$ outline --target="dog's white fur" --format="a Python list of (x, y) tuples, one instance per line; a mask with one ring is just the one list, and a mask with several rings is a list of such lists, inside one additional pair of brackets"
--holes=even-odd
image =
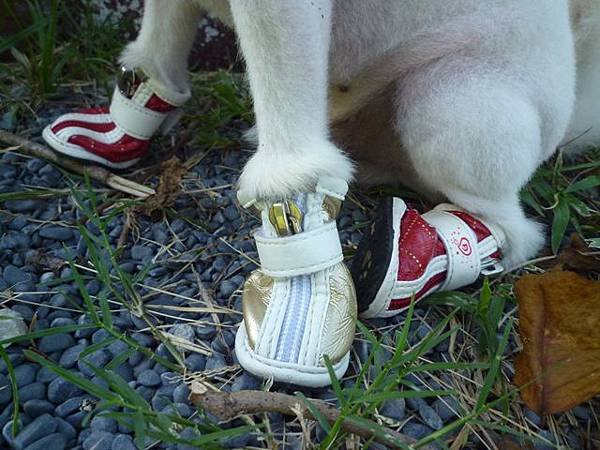
[(429, 194), (441, 196), (503, 228), (508, 238), (507, 264), (513, 265), (537, 253), (544, 239), (540, 227), (524, 216), (517, 194), (536, 169), (562, 143), (579, 136), (572, 146), (600, 144), (600, 0), (427, 0), (169, 0), (147, 0), (140, 36), (123, 52), (122, 63), (140, 68), (181, 91), (187, 90), (187, 59), (201, 10), (208, 10), (236, 29), (247, 67), (257, 121), (258, 149), (240, 176), (240, 186), (252, 195), (281, 197), (309, 187), (322, 174), (352, 179), (354, 166), (346, 152), (358, 163), (358, 176), (368, 182), (406, 183)]

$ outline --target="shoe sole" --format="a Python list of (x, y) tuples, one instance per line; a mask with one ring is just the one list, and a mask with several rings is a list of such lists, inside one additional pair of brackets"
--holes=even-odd
[[(299, 386), (317, 388), (331, 385), (331, 379), (328, 371), (326, 367), (311, 367), (301, 366), (297, 364), (280, 362), (259, 356), (249, 347), (244, 322), (242, 321), (239, 326), (236, 336), (235, 343), (235, 354), (241, 366), (246, 370), (254, 375), (264, 378), (271, 378), (277, 382), (291, 384)], [(333, 370), (337, 378), (341, 379), (347, 370), (349, 364), (350, 352), (348, 352), (340, 361), (333, 365)]]
[(374, 218), (360, 243), (352, 265), (351, 272), (355, 286), (359, 311), (359, 315), (363, 318), (388, 317), (396, 314), (402, 310), (388, 310), (397, 276), (398, 264), (398, 240), (401, 218), (407, 208), (402, 200), (388, 196), (381, 201), (375, 212)]

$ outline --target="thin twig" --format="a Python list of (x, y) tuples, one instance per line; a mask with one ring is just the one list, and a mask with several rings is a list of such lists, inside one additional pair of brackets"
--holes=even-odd
[[(191, 400), (194, 405), (207, 411), (223, 420), (230, 420), (245, 414), (256, 414), (273, 412), (296, 417), (299, 410), (305, 419), (317, 420), (300, 398), (290, 395), (278, 393), (253, 390), (233, 392), (211, 392), (201, 386), (192, 386)], [(373, 434), (373, 428), (361, 422), (356, 422), (347, 417), (343, 420), (341, 428), (346, 432), (359, 436), (364, 439), (376, 441), (390, 448), (401, 448), (398, 441), (407, 446), (417, 443), (415, 439), (390, 429), (386, 429), (384, 434)], [(340, 414), (337, 409), (320, 401), (311, 400), (312, 405), (332, 424), (338, 420)], [(420, 448), (430, 450), (434, 447), (425, 445)]]
[(154, 189), (145, 186), (116, 175), (106, 169), (96, 166), (90, 166), (82, 164), (72, 159), (60, 157), (54, 152), (45, 146), (8, 132), (0, 130), (0, 141), (11, 146), (10, 151), (17, 151), (38, 158), (44, 159), (73, 172), (83, 175), (87, 174), (92, 179), (100, 182), (116, 190), (141, 198), (146, 198), (155, 193)]

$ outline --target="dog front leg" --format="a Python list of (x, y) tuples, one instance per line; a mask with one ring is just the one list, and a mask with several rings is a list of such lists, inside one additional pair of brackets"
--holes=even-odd
[(283, 197), (312, 188), (320, 176), (326, 175), (349, 180), (352, 174), (352, 165), (343, 153), (331, 143), (328, 137), (327, 102), (327, 71), (331, 24), (332, 0), (317, 0), (309, 2), (302, 0), (268, 0), (257, 2), (241, 0), (232, 0), (230, 4), (235, 26), (247, 65), (247, 70), (254, 101), (258, 135), (258, 150), (246, 166), (240, 178), (240, 188), (251, 196), (264, 197)]
[(236, 338), (236, 356), (243, 367), (256, 375), (305, 386), (321, 386), (331, 383), (324, 356), (328, 356), (336, 376), (341, 377), (347, 369), (356, 318), (356, 302), (353, 283), (345, 266), (335, 220), (353, 170), (349, 160), (329, 141), (327, 127), (327, 72), (332, 0), (267, 0), (263, 1), (231, 0), (231, 7), (242, 50), (246, 59), (258, 128), (258, 150), (242, 171), (239, 197), (244, 206), (255, 204), (262, 212), (262, 227), (255, 235), (261, 266), (246, 282), (243, 297), (244, 323), (240, 325)]

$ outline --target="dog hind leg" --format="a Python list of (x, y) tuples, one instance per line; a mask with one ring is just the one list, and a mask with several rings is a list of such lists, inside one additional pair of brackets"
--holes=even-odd
[(479, 81), (473, 80), (458, 82), (444, 88), (438, 85), (435, 94), (409, 100), (399, 118), (397, 126), (407, 151), (421, 179), (430, 186), (464, 209), (500, 226), (505, 232), (508, 243), (503, 251), (505, 265), (512, 266), (532, 257), (542, 246), (543, 236), (539, 225), (526, 218), (519, 203), (519, 191), (536, 170), (543, 152), (541, 138), (541, 120), (535, 107), (518, 91), (505, 82), (489, 78)]

